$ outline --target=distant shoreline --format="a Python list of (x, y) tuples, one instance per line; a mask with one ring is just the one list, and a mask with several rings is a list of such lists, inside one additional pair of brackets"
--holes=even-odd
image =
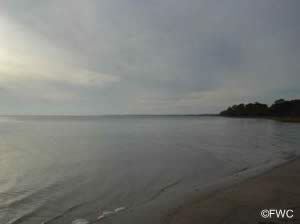
[(110, 117), (129, 116), (142, 116), (140, 117), (147, 116), (221, 116), (218, 114), (89, 114), (80, 114), (76, 115), (68, 114), (64, 114), (60, 115), (60, 114), (55, 115), (41, 114), (0, 114), (0, 117)]
[(108, 118), (137, 118), (158, 117), (219, 117), (219, 115), (217, 114), (113, 114), (109, 115), (0, 115), (0, 118), (6, 118), (35, 119), (89, 119)]
[(231, 116), (219, 115), (220, 117), (233, 118), (233, 119), (235, 118), (252, 119), (266, 119), (278, 121), (282, 122), (293, 123), (299, 123), (300, 121), (300, 116), (294, 117), (280, 117), (264, 116)]
[(267, 118), (280, 121), (287, 122), (300, 122), (300, 99), (290, 100), (278, 99), (270, 106), (258, 102), (245, 104), (243, 103), (236, 105), (231, 106), (224, 110), (220, 112), (221, 116), (229, 117), (262, 118)]
[(290, 117), (256, 116), (231, 116), (216, 114), (113, 114), (111, 115), (0, 115), (0, 118), (9, 118), (27, 120), (46, 120), (50, 119), (59, 120), (78, 119), (83, 120), (90, 120), (104, 118), (144, 118), (167, 117), (217, 117), (232, 118), (255, 119), (268, 119), (283, 122), (297, 123), (300, 122), (300, 116), (294, 117)]

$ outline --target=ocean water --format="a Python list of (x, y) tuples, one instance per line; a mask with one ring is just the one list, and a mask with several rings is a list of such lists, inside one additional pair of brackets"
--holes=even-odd
[(262, 119), (234, 119), (218, 117), (178, 116), (122, 116), (90, 117), (31, 117), (0, 117), (0, 224), (43, 224), (130, 223), (159, 223), (163, 212), (178, 198), (182, 198), (189, 192), (202, 189), (223, 179), (229, 178), (237, 174), (276, 162), (292, 159), (300, 154), (300, 125), (285, 123)]

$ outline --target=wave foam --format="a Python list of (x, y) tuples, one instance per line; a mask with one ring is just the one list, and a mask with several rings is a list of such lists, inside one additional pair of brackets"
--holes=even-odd
[(72, 224), (88, 224), (89, 222), (87, 220), (83, 219), (78, 219), (73, 221), (72, 220)]
[(127, 208), (125, 207), (119, 207), (111, 211), (103, 211), (100, 216), (98, 216), (97, 220), (100, 220), (109, 216), (113, 215), (117, 213), (125, 210)]

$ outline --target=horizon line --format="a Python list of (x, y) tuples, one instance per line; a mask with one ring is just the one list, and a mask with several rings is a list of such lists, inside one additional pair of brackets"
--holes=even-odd
[(115, 116), (215, 116), (219, 114), (215, 113), (206, 113), (200, 114), (192, 113), (188, 113), (186, 114), (0, 114), (0, 117), (96, 117)]

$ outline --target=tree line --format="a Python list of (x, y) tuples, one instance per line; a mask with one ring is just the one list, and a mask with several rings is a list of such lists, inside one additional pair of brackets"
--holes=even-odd
[(263, 104), (258, 102), (246, 104), (242, 104), (230, 106), (230, 107), (220, 113), (220, 115), (225, 116), (233, 116), (231, 117), (239, 116), (258, 117), (260, 116), (265, 117), (269, 116), (278, 117), (300, 117), (300, 100), (296, 99), (297, 100), (289, 100), (279, 99), (274, 102), (270, 107), (266, 104)]

